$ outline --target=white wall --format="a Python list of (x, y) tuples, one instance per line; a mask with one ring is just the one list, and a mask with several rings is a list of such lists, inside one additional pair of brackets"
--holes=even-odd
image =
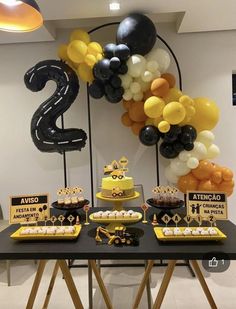
[[(1, 66), (0, 83), (1, 105), (0, 120), (0, 139), (1, 143), (0, 162), (0, 203), (3, 209), (5, 217), (8, 217), (9, 196), (11, 195), (49, 192), (53, 202), (56, 198), (56, 189), (63, 185), (63, 168), (61, 155), (42, 153), (38, 151), (31, 140), (30, 131), (30, 122), (33, 114), (37, 108), (45, 99), (51, 95), (55, 87), (51, 81), (44, 90), (38, 93), (33, 93), (26, 89), (23, 82), (24, 73), (38, 61), (56, 58), (57, 47), (62, 42), (66, 42), (69, 35), (68, 31), (58, 31), (58, 41), (50, 43), (2, 45), (0, 49), (0, 62)], [(163, 36), (175, 52), (179, 60), (181, 66), (183, 77), (184, 92), (194, 97), (199, 96), (209, 96), (217, 102), (221, 110), (221, 119), (215, 131), (217, 143), (223, 152), (217, 162), (235, 169), (236, 157), (236, 143), (234, 139), (236, 111), (232, 106), (231, 97), (231, 72), (236, 69), (236, 50), (235, 31), (176, 35), (173, 24), (162, 24), (157, 27), (158, 33)], [(91, 100), (93, 139), (93, 154), (95, 181), (95, 188), (99, 187), (103, 165), (124, 155), (129, 158), (130, 174), (134, 176), (137, 183), (143, 183), (147, 198), (156, 182), (155, 169), (155, 147), (149, 148), (142, 146), (129, 129), (122, 126), (120, 122), (120, 118), (123, 112), (122, 104), (111, 104), (102, 100)], [(89, 152), (87, 147), (80, 152), (72, 152), (67, 154), (69, 185), (79, 185), (85, 188), (86, 196), (90, 198)], [(87, 124), (87, 107), (85, 85), (81, 82), (81, 90), (77, 99), (71, 108), (65, 115), (65, 127), (77, 127), (88, 131)], [(115, 28), (111, 27), (109, 31), (101, 29), (93, 39), (106, 42), (115, 40)], [(230, 218), (236, 222), (235, 195), (229, 199), (230, 213)], [(161, 159), (161, 174), (166, 160)], [(170, 71), (176, 73), (174, 62)], [(165, 179), (161, 177), (163, 183)]]

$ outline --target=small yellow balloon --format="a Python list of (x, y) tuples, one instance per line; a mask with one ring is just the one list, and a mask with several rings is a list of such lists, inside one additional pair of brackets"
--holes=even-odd
[(167, 133), (170, 129), (170, 124), (166, 121), (162, 121), (158, 124), (158, 128), (161, 133)]
[(178, 101), (179, 99), (183, 94), (179, 89), (175, 88), (171, 88), (166, 96), (164, 97), (163, 98), (166, 103), (169, 103), (174, 101)]
[(68, 47), (67, 52), (70, 59), (72, 61), (76, 63), (81, 63), (83, 62), (87, 52), (87, 46), (83, 41), (77, 40), (75, 40), (71, 42)]
[(165, 106), (165, 104), (164, 100), (155, 96), (150, 96), (145, 102), (144, 107), (144, 111), (147, 116), (151, 118), (155, 118), (160, 117)]
[(185, 109), (181, 103), (177, 102), (170, 102), (170, 103), (166, 105), (163, 111), (163, 116), (164, 120), (173, 125), (175, 125), (181, 123), (184, 119), (186, 115), (186, 113)]
[(81, 63), (83, 64), (80, 64), (78, 69), (77, 72), (80, 78), (85, 82), (91, 83), (94, 79), (93, 73), (92, 72), (92, 68), (85, 63)]
[(87, 54), (84, 59), (84, 62), (89, 66), (92, 68), (95, 64), (97, 61), (96, 57), (95, 56), (91, 54)]
[(154, 119), (152, 118), (148, 118), (145, 123), (145, 125), (154, 125)]
[(70, 38), (70, 42), (71, 42), (75, 40), (78, 40), (83, 41), (87, 46), (90, 42), (90, 38), (89, 34), (85, 31), (81, 29), (78, 29), (74, 30), (71, 34)]
[(191, 125), (195, 127), (198, 132), (205, 130), (211, 130), (215, 127), (219, 120), (220, 112), (218, 107), (214, 101), (207, 98), (201, 98), (203, 97), (194, 99), (196, 112), (191, 119), (189, 123)]
[(188, 96), (186, 95), (184, 95), (180, 97), (179, 100), (180, 103), (183, 104), (184, 107), (192, 106), (194, 107), (195, 105), (194, 100)]
[(99, 61), (103, 59), (103, 55), (99, 53), (99, 54), (96, 55), (97, 60)]
[(68, 61), (69, 59), (67, 52), (67, 50), (68, 46), (65, 44), (63, 44), (59, 46), (58, 51), (57, 53), (59, 58), (64, 61)]
[(98, 54), (102, 54), (102, 50), (103, 52), (101, 45), (99, 43), (95, 42), (92, 42), (88, 44), (88, 53), (93, 55), (96, 56)]
[(162, 117), (159, 117), (155, 118), (153, 122), (154, 126), (158, 127), (158, 126), (161, 121), (163, 121), (163, 118)]

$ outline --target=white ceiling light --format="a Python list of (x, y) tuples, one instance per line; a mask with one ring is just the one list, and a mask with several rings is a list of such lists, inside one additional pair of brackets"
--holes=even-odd
[(111, 11), (121, 10), (120, 9), (120, 3), (115, 1), (111, 1), (113, 2), (110, 2), (109, 7)]

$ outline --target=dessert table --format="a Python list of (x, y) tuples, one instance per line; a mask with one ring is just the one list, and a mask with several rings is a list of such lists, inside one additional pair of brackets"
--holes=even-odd
[[(87, 226), (83, 226), (78, 239), (70, 241), (30, 241), (20, 242), (12, 240), (9, 236), (19, 227), (15, 226), (11, 226), (0, 233), (0, 260), (8, 260), (27, 259), (32, 260), (36, 259), (40, 260), (39, 266), (26, 309), (32, 308), (43, 273), (45, 265), (47, 260), (55, 260), (56, 262), (51, 282), (50, 282), (48, 303), (58, 269), (61, 269), (71, 295), (75, 308), (83, 308), (83, 306), (66, 262), (67, 259), (89, 260), (89, 264), (94, 272), (108, 309), (112, 308), (112, 304), (96, 265), (95, 260), (99, 259), (106, 260), (149, 260), (148, 265), (135, 300), (133, 308), (138, 308), (139, 303), (147, 280), (153, 266), (154, 260), (160, 259), (169, 261), (158, 296), (153, 308), (160, 308), (163, 299), (177, 260), (190, 260), (196, 274), (210, 303), (212, 308), (217, 308), (207, 286), (197, 262), (197, 260), (202, 260), (207, 253), (212, 252), (221, 252), (227, 254), (228, 259), (236, 259), (236, 227), (231, 221), (222, 221), (216, 225), (227, 235), (227, 239), (222, 242), (178, 242), (162, 243), (158, 241), (154, 233), (150, 219), (148, 224), (144, 224), (140, 222), (134, 225), (130, 226), (139, 236), (140, 245), (136, 247), (128, 246), (117, 247), (113, 245), (101, 244), (97, 244), (94, 238), (97, 224), (93, 223)], [(152, 215), (156, 210), (152, 209), (148, 211), (148, 217)], [(136, 211), (141, 211), (137, 208), (131, 208)], [(94, 207), (91, 212), (98, 211)], [(99, 210), (104, 210), (108, 208), (99, 208)], [(47, 309), (47, 306), (42, 307)]]

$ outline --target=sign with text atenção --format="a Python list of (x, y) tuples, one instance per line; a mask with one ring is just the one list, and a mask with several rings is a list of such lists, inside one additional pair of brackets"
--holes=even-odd
[(34, 194), (30, 195), (14, 196), (10, 197), (10, 224), (25, 223), (29, 222), (27, 223), (38, 221), (43, 221), (45, 217), (49, 218), (50, 214), (49, 205), (48, 206), (49, 201), (48, 194)]
[(209, 216), (213, 216), (217, 220), (224, 220), (228, 219), (227, 200), (226, 194), (222, 192), (203, 192), (205, 191), (200, 192), (188, 191), (187, 194), (187, 214), (192, 217), (196, 217), (200, 215), (203, 219), (207, 219)]

